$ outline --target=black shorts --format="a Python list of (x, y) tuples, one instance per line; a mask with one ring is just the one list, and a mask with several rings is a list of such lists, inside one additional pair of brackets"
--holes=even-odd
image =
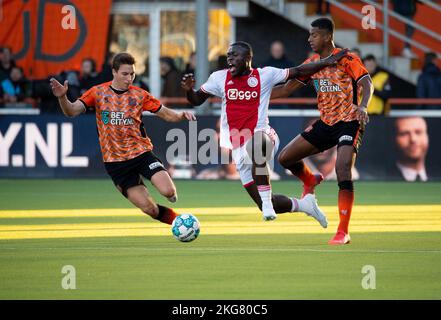
[(352, 145), (357, 153), (362, 141), (362, 138), (365, 130), (364, 125), (360, 125), (358, 120), (347, 122), (341, 121), (331, 126), (327, 125), (322, 120), (317, 120), (312, 126), (308, 128), (301, 134), (303, 138), (316, 147), (322, 152), (335, 146), (336, 144), (339, 147), (343, 145)]
[(150, 180), (154, 174), (165, 169), (161, 161), (152, 151), (146, 152), (132, 159), (126, 161), (112, 162), (105, 162), (104, 164), (107, 172), (116, 186), (120, 187), (124, 196), (127, 197), (127, 189), (134, 186), (143, 184), (142, 176)]

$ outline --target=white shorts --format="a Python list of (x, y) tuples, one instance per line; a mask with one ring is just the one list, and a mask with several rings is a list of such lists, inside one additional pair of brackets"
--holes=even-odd
[[(247, 152), (246, 147), (251, 140), (248, 141), (238, 148), (232, 150), (232, 158), (236, 166), (236, 168), (240, 176), (241, 181), (245, 188), (250, 185), (254, 182), (252, 174), (252, 162)], [(279, 138), (276, 132), (273, 128), (270, 128), (264, 132), (268, 135), (272, 142), (274, 147), (271, 156), (269, 164), (270, 168), (274, 168), (274, 157), (278, 150), (280, 142)]]

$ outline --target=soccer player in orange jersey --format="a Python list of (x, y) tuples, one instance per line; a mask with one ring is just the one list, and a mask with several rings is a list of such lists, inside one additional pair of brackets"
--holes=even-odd
[(67, 80), (62, 86), (55, 78), (50, 80), (53, 93), (57, 98), (64, 114), (70, 118), (86, 112), (86, 107), (95, 109), (99, 141), (105, 167), (107, 172), (120, 192), (137, 207), (153, 218), (170, 225), (177, 214), (170, 208), (156, 204), (143, 183), (142, 176), (150, 180), (162, 195), (172, 202), (177, 201), (176, 188), (171, 178), (161, 162), (152, 151), (153, 146), (149, 138), (146, 134), (142, 120), (142, 111), (148, 111), (154, 113), (161, 118), (170, 122), (175, 122), (183, 120), (195, 120), (195, 116), (188, 112), (177, 112), (164, 106), (148, 92), (132, 85), (135, 77), (135, 59), (129, 53), (119, 53), (114, 57), (112, 66), (113, 80), (93, 87), (83, 94), (79, 99), (72, 103), (66, 96), (68, 89)]
[[(314, 193), (314, 189), (323, 179), (322, 174), (313, 174), (301, 159), (331, 148), (336, 145), (338, 146), (337, 159), (335, 166), (339, 188), (338, 202), (340, 222), (335, 236), (328, 243), (334, 245), (350, 243), (348, 227), (354, 200), (354, 190), (351, 172), (362, 138), (368, 120), (367, 107), (373, 92), (372, 82), (368, 72), (360, 60), (355, 54), (349, 53), (334, 65), (323, 69), (309, 77), (299, 77), (273, 89), (271, 98), (287, 97), (296, 89), (312, 80), (317, 93), (320, 119), (302, 133), (295, 137), (279, 154), (279, 162), (301, 180), (304, 184), (303, 196), (309, 193)], [(334, 22), (327, 18), (319, 18), (311, 23), (310, 35), (308, 40), (315, 54), (304, 62), (310, 62), (319, 61), (340, 51), (333, 43)]]

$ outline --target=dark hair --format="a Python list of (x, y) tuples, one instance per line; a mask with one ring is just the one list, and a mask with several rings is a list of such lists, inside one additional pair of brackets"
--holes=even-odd
[(311, 24), (312, 27), (317, 27), (317, 28), (326, 30), (330, 33), (333, 34), (334, 32), (334, 27), (335, 29), (334, 23), (331, 19), (323, 17), (321, 18), (319, 18), (313, 21)]
[(247, 52), (252, 58), (253, 54), (253, 51), (251, 45), (248, 43), (243, 41), (239, 41), (232, 44), (230, 45), (233, 46), (238, 46), (242, 48), (247, 51)]
[(124, 64), (133, 65), (135, 64), (135, 60), (134, 58), (131, 54), (124, 52), (116, 55), (115, 56), (113, 59), (112, 64), (112, 68), (117, 71), (119, 70), (120, 66)]
[(376, 59), (374, 55), (373, 54), (370, 54), (366, 55), (363, 59), (363, 61), (372, 61), (376, 62)]
[(161, 57), (160, 58), (160, 62), (162, 62), (170, 66), (170, 70), (178, 70), (176, 66), (175, 62), (173, 58), (169, 56), (163, 56)]
[(23, 77), (24, 75), (24, 69), (22, 67), (18, 66), (13, 66), (10, 71), (10, 73), (11, 73), (13, 69), (18, 69), (21, 73)]
[(89, 61), (91, 63), (92, 67), (92, 68), (91, 72), (95, 72), (96, 70), (96, 63), (94, 59), (90, 58), (86, 58), (82, 60), (82, 64), (83, 63), (87, 61)]
[(8, 46), (4, 46), (0, 47), (1, 54), (2, 53), (6, 52), (4, 51), (10, 51), (8, 52), (12, 53), (12, 51), (10, 47)]
[(432, 52), (427, 52), (426, 54), (425, 52), (424, 63), (425, 64), (430, 63), (434, 61), (437, 57), (436, 53)]

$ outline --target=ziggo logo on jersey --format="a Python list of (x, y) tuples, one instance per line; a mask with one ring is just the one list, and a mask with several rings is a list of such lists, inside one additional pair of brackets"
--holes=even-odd
[(258, 92), (256, 91), (240, 91), (236, 89), (230, 89), (227, 91), (227, 95), (228, 99), (233, 100), (249, 100), (252, 98), (257, 98), (258, 96)]

